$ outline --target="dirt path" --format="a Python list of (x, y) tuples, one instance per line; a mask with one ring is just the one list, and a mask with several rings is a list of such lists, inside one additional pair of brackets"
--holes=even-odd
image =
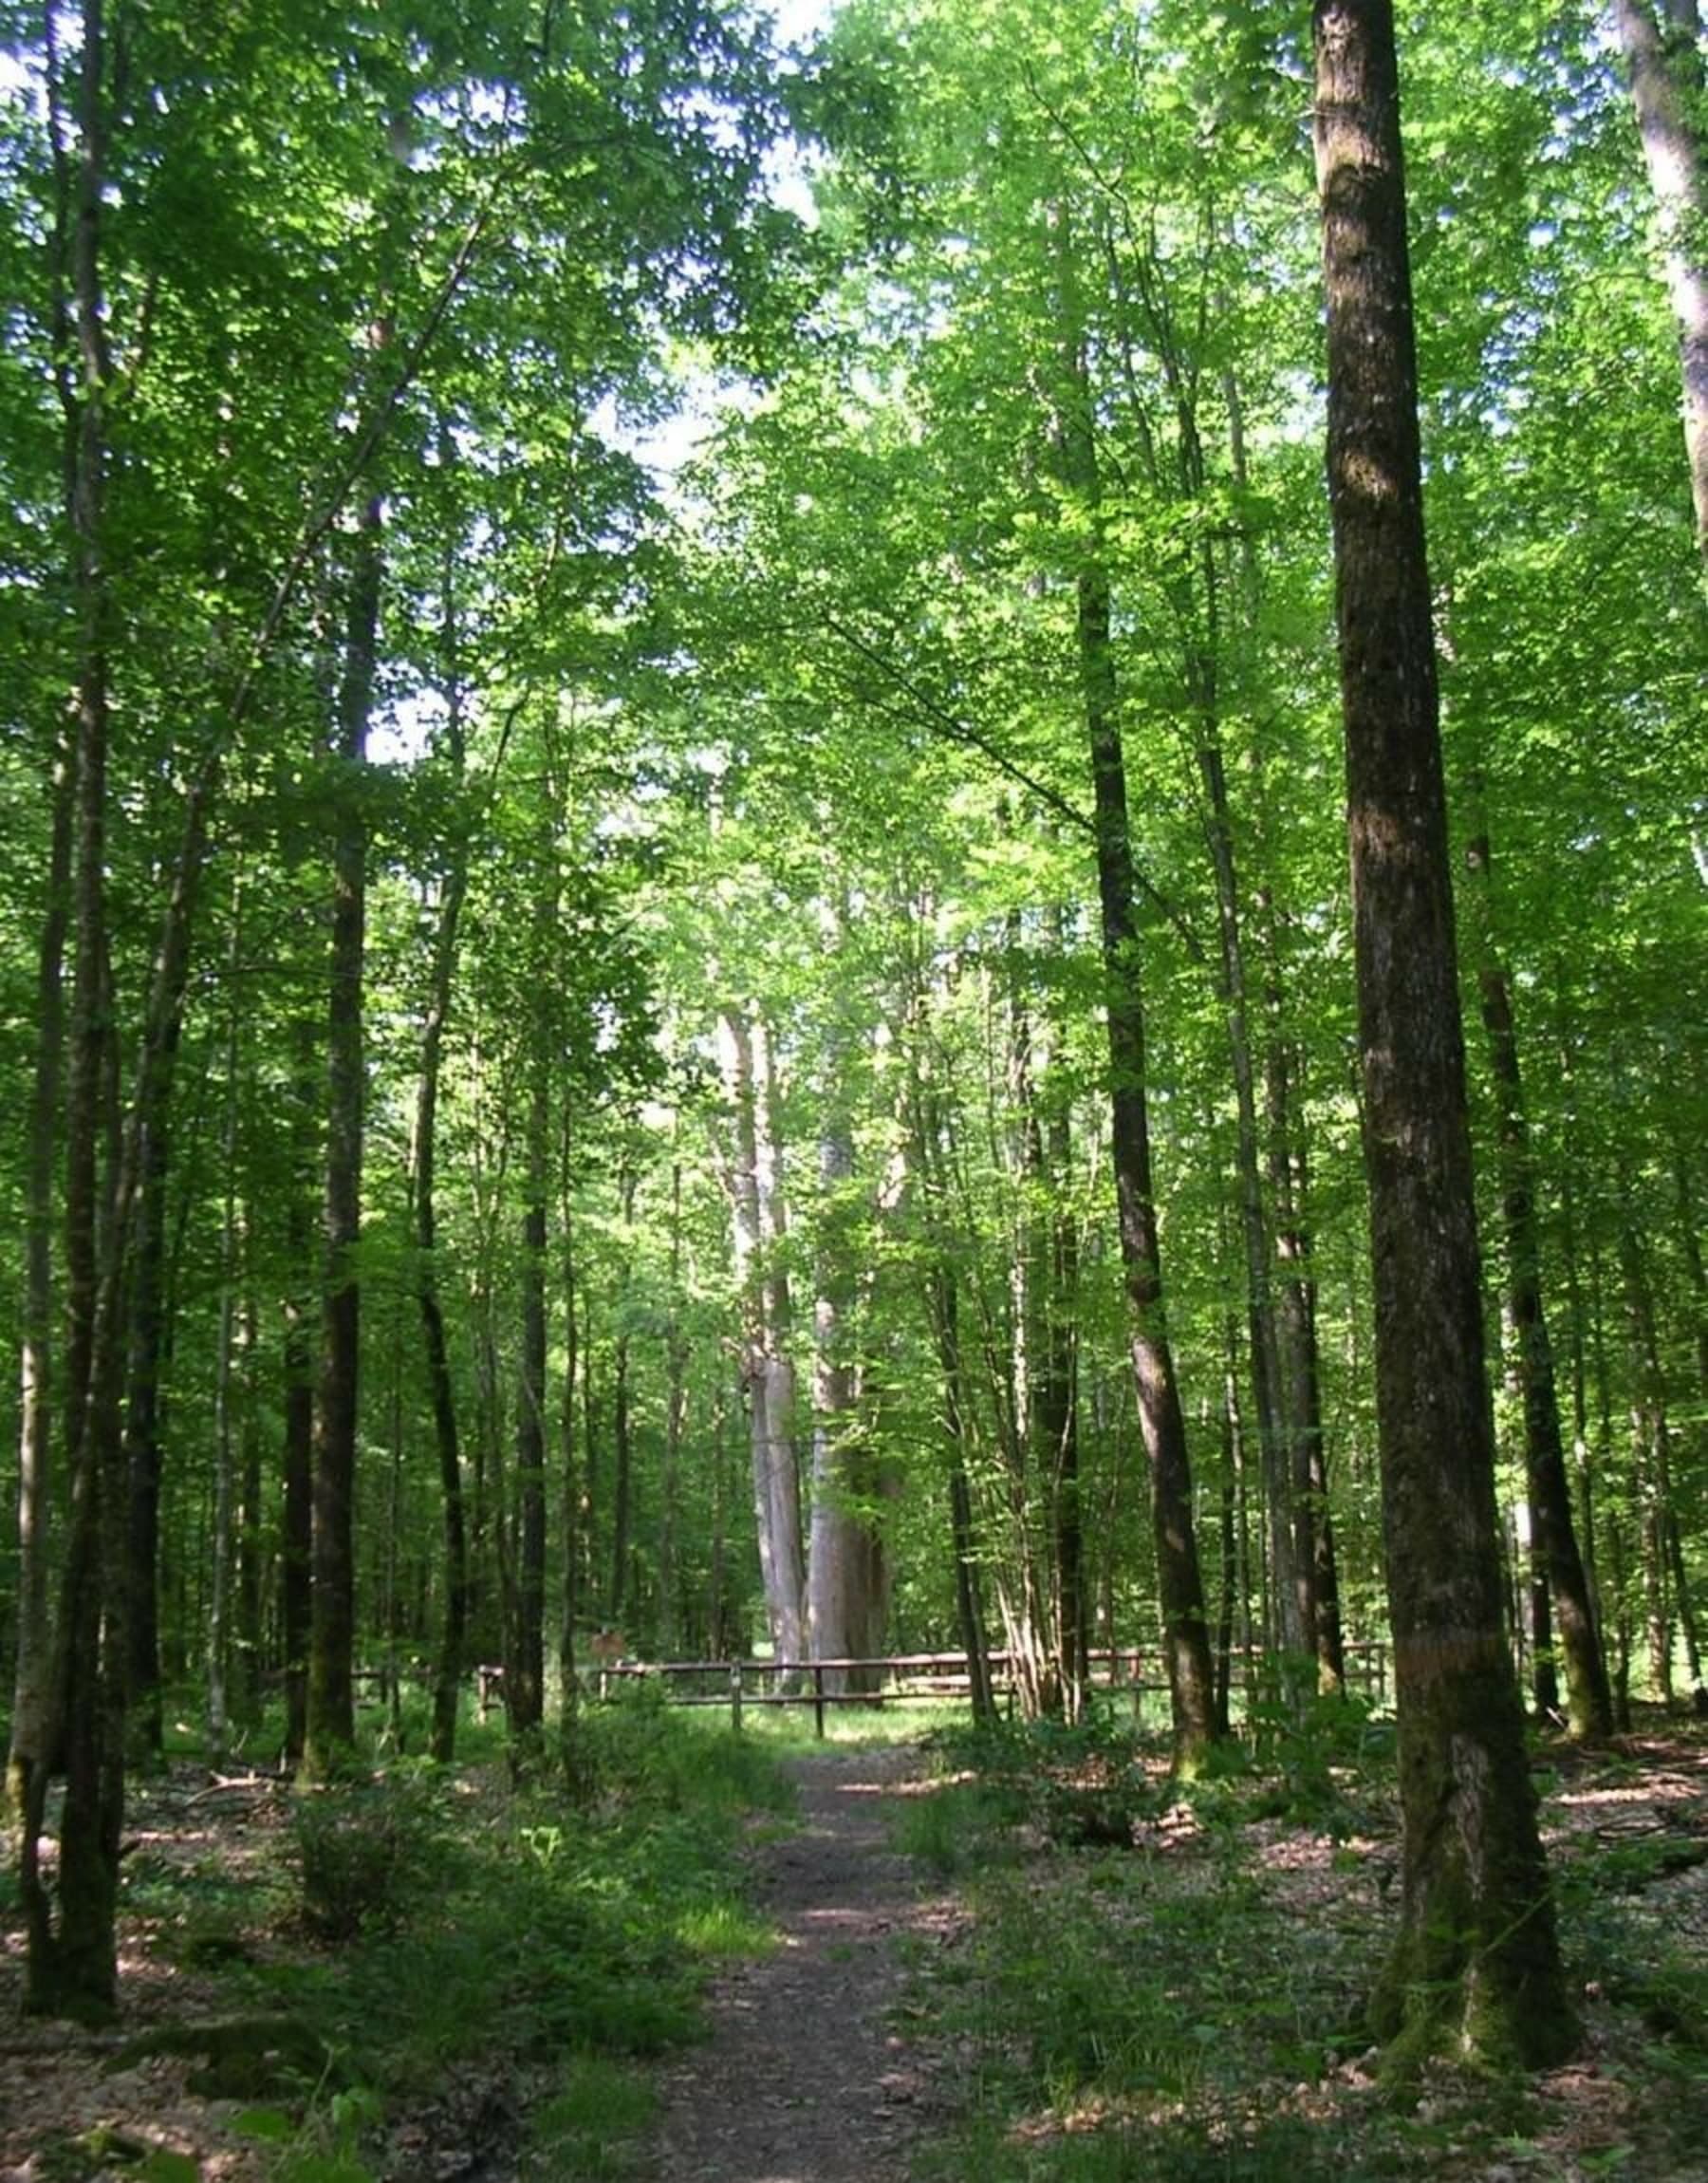
[(910, 2148), (925, 2130), (932, 2087), (923, 2058), (888, 2020), (904, 1980), (897, 1944), (904, 1933), (939, 1931), (955, 1916), (953, 1905), (927, 1897), (910, 1862), (889, 1846), (889, 1798), (917, 1774), (918, 1755), (906, 1748), (817, 1754), (789, 1766), (800, 1797), (801, 1830), (757, 1854), (757, 1906), (776, 1926), (781, 1945), (766, 1959), (742, 1965), (718, 1981), (711, 1998), (712, 2037), (669, 2070), (661, 2088), (663, 2107), (655, 2152), (662, 2183), (903, 2183)]

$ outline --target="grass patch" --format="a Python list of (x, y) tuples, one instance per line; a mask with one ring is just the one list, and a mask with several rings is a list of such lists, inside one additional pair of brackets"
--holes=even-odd
[(1105, 1725), (936, 1738), (944, 1782), (905, 1805), (898, 1838), (935, 1873), (955, 1878), (974, 1915), (948, 1942), (911, 1949), (907, 2022), (929, 2026), (953, 2054), (965, 2106), (957, 2126), (919, 2162), (919, 2183), (979, 2175), (982, 2183), (1323, 2182), (1346, 2175), (1551, 2183), (1599, 2174), (1708, 2175), (1708, 1969), (1693, 1838), (1665, 1819), (1684, 1758), (1656, 1805), (1587, 1827), (1562, 1804), (1544, 1823), (1573, 1830), (1553, 1851), (1563, 1943), (1591, 2026), (1588, 2062), (1537, 2080), (1434, 2068), (1402, 2098), (1381, 2078), (1364, 2013), (1394, 1930), (1398, 1821), (1390, 1736), (1360, 1707), (1343, 1703), (1272, 1720), (1190, 1786), (1168, 1782), (1165, 1749)]
[(639, 2064), (697, 2037), (708, 1966), (773, 1946), (771, 1931), (741, 1903), (735, 1860), (753, 1812), (781, 1828), (793, 1799), (770, 1748), (698, 1716), (668, 1711), (644, 1692), (584, 1715), (575, 1798), (544, 1763), (513, 1785), (506, 1763), (453, 1771), (398, 1759), (313, 1791), (257, 1790), (242, 1827), (184, 1855), (191, 1832), (209, 1830), (203, 1807), (191, 1795), (182, 1834), (163, 1825), (126, 1865), (126, 1906), (162, 1953), (214, 1980), (231, 2013), (311, 2026), (327, 2063), (314, 2083), (275, 2071), (252, 2110), (279, 2176), (355, 2183), (394, 2159), (382, 2147), (455, 2144), (499, 2129), (542, 2178), (626, 2175), (650, 2103)]
[(533, 2113), (529, 2129), (529, 2174), (543, 2183), (614, 2183), (640, 2173), (640, 2141), (651, 2121), (657, 2105), (650, 2083), (638, 2071), (599, 2054), (587, 2053), (572, 2057), (558, 2091)]

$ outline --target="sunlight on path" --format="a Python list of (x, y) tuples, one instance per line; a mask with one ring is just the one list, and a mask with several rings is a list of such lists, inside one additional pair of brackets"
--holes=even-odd
[(896, 1946), (903, 1933), (941, 1931), (952, 1906), (923, 1896), (912, 1865), (890, 1847), (886, 1799), (915, 1770), (918, 1754), (904, 1749), (826, 1754), (796, 1762), (790, 1770), (799, 1789), (801, 1830), (760, 1854), (757, 1906), (778, 1932), (774, 1954), (736, 1968), (717, 1981), (711, 1999), (712, 2038), (671, 2069), (662, 2083), (655, 2174), (666, 2183), (903, 2183), (910, 2150), (926, 2126), (931, 2085), (920, 2058), (890, 2024), (904, 1979)]

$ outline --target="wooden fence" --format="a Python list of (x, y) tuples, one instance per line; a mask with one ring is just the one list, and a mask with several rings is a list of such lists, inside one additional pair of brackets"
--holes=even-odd
[[(747, 1707), (811, 1707), (818, 1737), (826, 1735), (826, 1708), (838, 1706), (871, 1707), (898, 1702), (967, 1702), (970, 1687), (966, 1655), (958, 1651), (784, 1662), (768, 1658), (654, 1663), (599, 1657), (582, 1671), (583, 1688), (596, 1700), (610, 1700), (623, 1686), (651, 1683), (661, 1687), (669, 1703), (692, 1707), (727, 1707), (737, 1730)], [(1166, 1672), (1157, 1653), (1137, 1648), (1099, 1648), (1088, 1655), (1091, 1687), (1129, 1694), (1138, 1719), (1147, 1694), (1167, 1695)], [(1387, 1647), (1374, 1642), (1346, 1647), (1348, 1685), (1378, 1706), (1387, 1698)], [(1017, 1684), (1014, 1655), (995, 1650), (988, 1656), (993, 1687), (1012, 1712)], [(501, 1693), (501, 1670), (485, 1667), (476, 1671), (483, 1712)], [(1233, 1664), (1235, 1687), (1243, 1685), (1246, 1663), (1237, 1657)], [(856, 1677), (868, 1688), (847, 1689), (847, 1678)]]

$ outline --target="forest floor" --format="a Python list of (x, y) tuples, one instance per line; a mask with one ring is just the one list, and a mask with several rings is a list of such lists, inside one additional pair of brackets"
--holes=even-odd
[[(1181, 1801), (1121, 1737), (847, 1745), (783, 1758), (791, 1803), (758, 1739), (703, 1741), (669, 1760), (677, 1722), (638, 1725), (651, 1755), (617, 1763), (591, 1824), (544, 1795), (520, 1806), (497, 1766), (422, 1787), (400, 1777), (373, 1790), (356, 1847), (393, 1830), (403, 1922), (342, 1941), (304, 1924), (303, 1801), (270, 1773), (215, 1775), (184, 1760), (135, 1788), (127, 1819), (121, 2022), (99, 2035), (19, 2020), (23, 1947), (15, 1900), (0, 1887), (0, 2183), (817, 2183), (989, 2182), (1445, 2177), (1483, 2183), (1701, 2183), (1708, 2175), (1708, 1725), (1655, 1718), (1609, 1750), (1538, 1749), (1536, 1773), (1586, 2043), (1570, 2066), (1517, 2087), (1441, 2079), (1395, 2102), (1356, 2028), (1356, 2007), (1392, 1927), (1398, 1831), (1383, 1752), (1299, 1768), (1296, 1751)], [(696, 1801), (724, 1769), (730, 1825)], [(433, 1865), (409, 1836), (431, 1797)], [(312, 2057), (295, 2046), (305, 2020), (326, 2030)], [(418, 1815), (396, 1829), (389, 1800)]]
[(911, 2172), (912, 2148), (943, 2104), (928, 2048), (907, 2031), (905, 1949), (945, 1943), (962, 1916), (954, 1893), (922, 1885), (919, 1866), (895, 1847), (896, 1798), (929, 1793), (917, 1746), (829, 1750), (789, 1762), (785, 1769), (797, 1789), (799, 1823), (751, 1851), (754, 1907), (774, 1931), (774, 1949), (720, 1974), (710, 1996), (711, 2038), (666, 2073), (652, 2161), (662, 2183), (902, 2183)]

